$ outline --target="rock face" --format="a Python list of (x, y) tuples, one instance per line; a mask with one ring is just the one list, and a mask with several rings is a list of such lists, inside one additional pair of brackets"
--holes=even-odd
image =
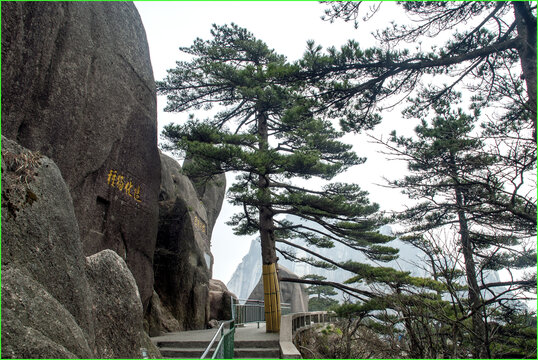
[(134, 279), (123, 260), (114, 252), (107, 250), (88, 258), (84, 256), (73, 205), (68, 188), (54, 162), (38, 153), (31, 152), (2, 136), (2, 259), (2, 358), (96, 358), (139, 357), (142, 323), (142, 306)]
[[(18, 273), (24, 274), (27, 281), (13, 285), (13, 296), (19, 292), (33, 294), (30, 298), (38, 299), (37, 294), (45, 292), (59, 304), (54, 304), (55, 308), (62, 307), (70, 314), (92, 346), (94, 335), (91, 317), (91, 300), (88, 296), (88, 284), (85, 273), (85, 261), (80, 240), (78, 228), (70, 195), (59, 170), (51, 160), (22, 148), (2, 136), (2, 272), (12, 268), (13, 277), (2, 278), (2, 306), (5, 299), (9, 299), (4, 291), (5, 282), (9, 294), (10, 279), (14, 279)], [(2, 326), (9, 322), (3, 317)]]
[(160, 179), (160, 163), (157, 146), (156, 101), (153, 76), (144, 28), (134, 5), (126, 2), (96, 3), (47, 2), (29, 3), (2, 2), (2, 134), (31, 150), (40, 152), (53, 160), (58, 166), (70, 192), (85, 255), (92, 255), (104, 249), (113, 249), (126, 261), (136, 280), (144, 305), (148, 303), (153, 291), (152, 261), (157, 230), (158, 216), (157, 202)]
[[(218, 196), (204, 196), (206, 191), (199, 196), (190, 179), (182, 173), (181, 166), (173, 159), (165, 155), (161, 155), (162, 172), (161, 177), (161, 188), (159, 198), (159, 227), (154, 261), (155, 265), (155, 289), (162, 303), (179, 322), (180, 329), (184, 330), (205, 328), (209, 318), (209, 282), (212, 272), (213, 257), (210, 251), (210, 239), (209, 234), (220, 209), (218, 198), (222, 199), (224, 192), (224, 184), (214, 185), (223, 194)], [(218, 207), (217, 213), (209, 217), (204, 202), (204, 198), (215, 211)]]
[[(308, 295), (306, 292), (306, 288), (303, 284), (283, 282), (280, 282), (281, 298), (281, 302), (290, 304), (291, 310), (292, 313), (299, 312), (308, 312)], [(260, 278), (258, 283), (247, 300), (264, 300), (264, 292), (262, 279)], [(298, 278), (298, 276), (285, 267), (278, 265), (278, 276), (281, 277)]]
[(223, 282), (219, 280), (211, 279), (209, 282), (210, 316), (208, 317), (212, 320), (228, 320), (232, 318), (232, 312), (231, 308), (232, 304), (232, 298), (237, 299), (235, 295), (228, 290)]
[(82, 328), (72, 314), (56, 299), (48, 292), (44, 286), (33, 279), (26, 271), (9, 266), (2, 265), (2, 358), (92, 358), (97, 355), (92, 352), (94, 338), (92, 334)]
[(167, 308), (163, 306), (157, 293), (154, 291), (153, 295), (151, 299), (150, 304), (146, 314), (147, 326), (147, 331), (149, 336), (153, 337), (162, 335), (169, 332), (176, 332), (182, 330), (177, 319), (173, 317), (173, 316)]
[[(225, 196), (226, 180), (225, 174), (218, 174), (212, 181), (206, 182), (202, 181), (194, 177), (189, 177), (198, 195), (198, 197), (205, 206), (208, 219), (208, 227), (207, 229), (208, 237), (211, 241), (213, 228), (222, 207), (222, 204)], [(191, 159), (186, 159), (183, 165), (185, 166), (194, 160)]]

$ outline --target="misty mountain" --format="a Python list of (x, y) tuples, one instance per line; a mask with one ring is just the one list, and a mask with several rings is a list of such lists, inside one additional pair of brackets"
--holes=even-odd
[[(324, 256), (328, 257), (338, 262), (343, 262), (350, 260), (374, 265), (391, 267), (403, 271), (408, 271), (413, 276), (422, 277), (429, 276), (425, 269), (420, 265), (424, 263), (425, 254), (415, 247), (397, 238), (386, 245), (399, 249), (399, 258), (388, 262), (374, 262), (361, 253), (350, 248), (338, 242), (334, 242), (334, 247), (321, 249), (306, 245), (303, 241), (297, 241), (298, 245), (322, 252)], [(250, 249), (236, 269), (227, 285), (228, 289), (237, 295), (241, 299), (247, 299), (261, 277), (262, 266), (261, 261), (261, 248), (259, 238), (254, 238), (251, 243)], [(287, 268), (300, 277), (310, 274), (323, 276), (329, 281), (342, 283), (355, 274), (342, 269), (333, 270), (320, 268), (301, 262), (294, 262), (280, 257), (277, 263)], [(291, 251), (299, 258), (310, 256), (306, 252), (279, 244), (282, 248)], [(486, 282), (495, 282), (500, 281), (497, 272), (490, 272), (487, 277)], [(392, 228), (386, 225), (379, 229), (380, 234), (392, 235)], [(338, 294), (335, 298), (341, 302), (344, 298), (344, 294), (337, 290)], [(354, 284), (365, 289), (367, 285)], [(317, 226), (317, 224), (309, 224), (309, 226)]]

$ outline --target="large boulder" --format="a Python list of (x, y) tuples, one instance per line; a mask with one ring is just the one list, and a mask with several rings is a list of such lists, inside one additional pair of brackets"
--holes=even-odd
[[(281, 302), (289, 304), (292, 313), (301, 312), (308, 312), (308, 302), (309, 298), (304, 285), (299, 283), (279, 282), (281, 295)], [(247, 300), (264, 300), (264, 291), (262, 278), (261, 277), (258, 283)], [(296, 279), (299, 277), (284, 266), (278, 265), (278, 274), (279, 278), (283, 277)]]
[(107, 249), (86, 258), (86, 272), (89, 283), (93, 306), (93, 317), (95, 321), (95, 344), (101, 358), (114, 358), (119, 356), (123, 358), (140, 358), (141, 336), (143, 329), (143, 318), (142, 305), (134, 278), (122, 258), (115, 252)]
[(230, 320), (232, 317), (232, 303), (233, 299), (237, 300), (237, 296), (228, 290), (226, 286), (222, 281), (214, 279), (210, 279), (209, 283), (210, 315), (210, 320)]
[(52, 159), (58, 166), (70, 192), (85, 254), (92, 255), (104, 249), (113, 249), (126, 261), (136, 280), (144, 305), (148, 305), (153, 289), (152, 262), (158, 223), (158, 196), (160, 180), (160, 162), (157, 146), (156, 101), (154, 81), (144, 28), (134, 5), (127, 2), (2, 2), (2, 79), (2, 134), (16, 141), (27, 148), (41, 153)]
[(182, 174), (181, 166), (174, 159), (162, 154), (161, 159), (162, 172), (161, 177), (161, 189), (159, 199), (159, 227), (154, 261), (155, 265), (155, 289), (162, 303), (178, 321), (182, 330), (197, 329), (204, 328), (209, 318), (209, 282), (213, 260), (208, 233), (208, 219), (206, 210), (189, 178)]
[[(89, 286), (85, 273), (85, 259), (70, 194), (58, 168), (51, 160), (37, 153), (29, 151), (2, 136), (2, 162), (1, 166), (2, 180), (2, 232), (1, 243), (2, 253), (1, 260), (3, 273), (7, 268), (18, 268), (29, 278), (40, 284), (43, 289), (38, 289), (45, 291), (70, 313), (89, 341), (89, 345), (93, 346), (94, 332), (91, 314), (91, 299), (88, 293)], [(21, 294), (31, 291), (34, 295), (39, 291), (29, 279), (25, 285), (14, 284), (13, 292)], [(9, 277), (1, 282), (4, 290), (4, 281), (10, 283)], [(2, 306), (6, 295), (2, 290)], [(3, 318), (2, 327), (6, 321)]]
[(135, 281), (123, 259), (113, 251), (106, 250), (86, 259), (83, 251), (73, 205), (68, 188), (54, 162), (38, 153), (23, 148), (2, 136), (2, 213), (1, 263), (2, 271), (2, 358), (128, 358), (139, 357), (142, 334), (142, 306)]
[(28, 272), (18, 268), (2, 264), (2, 358), (92, 358), (98, 355), (91, 350), (95, 348), (91, 343), (94, 339), (89, 337), (66, 307), (51, 295), (43, 284), (37, 282)]

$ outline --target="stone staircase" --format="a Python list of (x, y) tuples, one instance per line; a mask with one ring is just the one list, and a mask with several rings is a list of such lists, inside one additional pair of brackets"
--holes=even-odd
[(238, 359), (261, 358), (272, 359), (276, 359), (280, 358), (279, 344), (278, 340), (266, 340), (262, 341), (248, 340), (236, 340), (234, 343), (234, 358)]
[[(161, 341), (157, 341), (156, 345), (159, 349), (163, 357), (164, 358), (187, 359), (199, 359), (202, 355), (208, 345), (209, 341), (195, 340), (165, 340)], [(208, 355), (207, 358), (211, 358), (215, 349), (217, 344), (215, 343)]]
[[(202, 355), (208, 345), (208, 341), (194, 340), (164, 340), (155, 342), (164, 358), (187, 359), (199, 359)], [(279, 344), (277, 340), (264, 341), (242, 340), (236, 340), (234, 343), (234, 358), (239, 359), (264, 358), (269, 358), (278, 359), (280, 354), (279, 348)], [(211, 358), (217, 344), (215, 343), (206, 358)]]
[[(189, 331), (167, 334), (163, 336), (152, 338), (153, 343), (160, 349), (161, 353), (164, 358), (187, 359), (199, 359), (202, 355), (216, 331), (216, 329), (208, 330)], [(241, 359), (278, 359), (280, 356), (279, 339), (278, 334), (265, 334), (265, 328), (248, 327), (236, 327), (234, 346), (234, 358)], [(210, 359), (217, 345), (218, 340), (213, 346), (206, 358)]]

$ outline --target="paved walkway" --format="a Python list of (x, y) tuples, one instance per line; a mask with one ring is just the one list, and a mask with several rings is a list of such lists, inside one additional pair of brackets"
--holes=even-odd
[[(257, 323), (249, 323), (244, 325), (236, 326), (235, 337), (235, 341), (262, 341), (279, 340), (279, 333), (266, 333), (265, 322), (259, 322), (259, 329)], [(207, 341), (208, 344), (218, 329), (214, 327), (214, 329), (185, 331), (169, 333), (162, 336), (152, 338), (153, 342), (182, 340), (189, 341)]]
[(266, 330), (265, 322), (259, 323), (259, 329), (257, 323), (249, 323), (242, 326), (236, 326), (235, 340), (238, 341), (279, 341), (279, 333), (267, 333)]

